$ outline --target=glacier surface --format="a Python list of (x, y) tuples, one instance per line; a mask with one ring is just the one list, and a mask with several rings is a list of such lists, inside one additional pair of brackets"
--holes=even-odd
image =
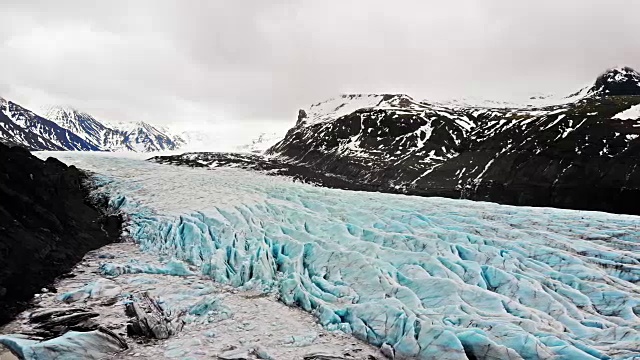
[[(82, 153), (56, 153), (59, 160), (96, 172), (102, 191), (113, 197), (111, 205), (129, 215), (126, 234), (146, 252), (157, 254), (166, 264), (161, 267), (137, 263), (125, 264), (104, 262), (102, 270), (106, 276), (135, 273), (188, 275), (190, 270), (179, 263), (183, 261), (215, 281), (247, 289), (277, 292), (284, 303), (300, 307), (314, 314), (326, 329), (345, 331), (374, 345), (394, 351), (396, 358), (409, 357), (424, 359), (619, 359), (640, 357), (640, 217), (591, 212), (505, 206), (490, 203), (337, 190), (315, 187), (240, 169), (190, 169), (150, 163), (139, 160)], [(201, 306), (210, 306), (205, 298)]]

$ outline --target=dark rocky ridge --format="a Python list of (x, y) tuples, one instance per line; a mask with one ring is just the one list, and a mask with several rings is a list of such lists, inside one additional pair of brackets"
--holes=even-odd
[(604, 96), (621, 96), (640, 95), (640, 73), (629, 67), (623, 67), (609, 70), (599, 76), (593, 86), (592, 89), (594, 93)]
[(0, 144), (0, 220), (0, 324), (5, 323), (26, 307), (32, 296), (42, 288), (50, 285), (56, 277), (69, 271), (87, 252), (117, 240), (120, 236), (122, 221), (121, 216), (106, 213), (106, 199), (89, 198), (87, 175), (73, 166), (68, 166), (53, 158), (42, 161), (20, 147), (10, 147)]
[[(292, 176), (301, 180), (338, 188), (489, 201), (513, 205), (540, 206), (634, 214), (640, 214), (640, 144), (640, 119), (621, 120), (614, 116), (640, 103), (640, 74), (628, 68), (611, 69), (599, 76), (592, 86), (581, 92), (586, 95), (575, 101), (553, 106), (506, 108), (448, 105), (416, 101), (405, 95), (348, 95), (313, 105), (310, 110), (300, 110), (296, 124), (281, 141), (267, 151), (269, 158), (240, 159), (236, 156), (220, 154), (187, 154), (180, 156), (153, 158), (156, 162), (200, 166), (238, 166)], [(363, 100), (367, 105), (359, 108), (353, 102)], [(341, 113), (346, 108), (357, 110)]]
[[(616, 119), (615, 115), (640, 103), (640, 74), (629, 68), (610, 69), (598, 77), (583, 99), (556, 106), (520, 108), (441, 107), (435, 104), (421, 103), (417, 106), (374, 107), (361, 109), (327, 122), (309, 124), (299, 120), (283, 140), (270, 149), (269, 153), (277, 156), (281, 161), (303, 165), (351, 180), (355, 189), (362, 185), (380, 191), (489, 201), (517, 205), (544, 206), (635, 214), (640, 214), (640, 169), (636, 166), (640, 161), (640, 121)], [(426, 126), (430, 131), (419, 131)]]

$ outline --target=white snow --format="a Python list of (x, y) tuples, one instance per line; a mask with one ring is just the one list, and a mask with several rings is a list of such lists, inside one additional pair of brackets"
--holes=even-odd
[(636, 120), (640, 119), (640, 104), (633, 106), (632, 107), (613, 116), (613, 119), (628, 120)]
[(567, 115), (561, 114), (553, 121), (548, 125), (542, 129), (541, 130), (543, 131), (548, 129), (552, 127), (558, 123), (561, 120)]
[(371, 94), (358, 94), (354, 95), (344, 95), (337, 97), (318, 103), (314, 104), (306, 111), (307, 115), (306, 124), (314, 124), (330, 120), (336, 119), (360, 109), (374, 107), (380, 104), (383, 99), (383, 95)]
[[(591, 89), (591, 84), (582, 87), (578, 92), (569, 96), (551, 94), (540, 96), (519, 96), (507, 101), (500, 101), (476, 97), (466, 97), (454, 99), (446, 99), (434, 102), (446, 107), (457, 108), (464, 108), (495, 109), (514, 109), (541, 108), (562, 105), (576, 102), (588, 96)], [(427, 99), (423, 102), (429, 102)]]
[(405, 94), (346, 94), (311, 105), (311, 107), (305, 110), (307, 117), (305, 121), (305, 125), (311, 125), (333, 120), (352, 113), (361, 109), (372, 108), (402, 111), (426, 109), (425, 105), (421, 104)]

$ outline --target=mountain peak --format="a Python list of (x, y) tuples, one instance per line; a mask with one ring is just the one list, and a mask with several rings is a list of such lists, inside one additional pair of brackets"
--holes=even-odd
[(89, 114), (79, 110), (71, 106), (63, 105), (58, 105), (54, 106), (49, 106), (44, 108), (43, 112), (46, 118), (52, 118), (50, 117), (58, 118), (63, 117), (68, 118), (87, 117), (94, 118)]
[(590, 93), (602, 96), (613, 96), (636, 95), (640, 95), (640, 73), (632, 68), (625, 66), (609, 69), (600, 75), (596, 80), (594, 84), (591, 88)]

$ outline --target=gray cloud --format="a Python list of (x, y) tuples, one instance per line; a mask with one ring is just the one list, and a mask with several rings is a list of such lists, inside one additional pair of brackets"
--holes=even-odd
[(429, 2), (421, 0), (234, 1), (115, 1), (105, 2), (67, 1), (0, 1), (0, 95), (31, 105), (54, 102), (70, 104), (109, 120), (146, 120), (164, 124), (180, 122), (218, 124), (231, 122), (248, 126), (293, 123), (298, 108), (342, 92), (405, 92), (419, 97), (442, 98), (465, 96), (504, 98), (539, 92), (568, 93), (593, 80), (598, 73), (611, 66), (624, 65), (640, 68), (640, 24), (637, 20), (640, 3), (634, 0), (595, 1), (575, 0), (553, 1), (470, 0)]

